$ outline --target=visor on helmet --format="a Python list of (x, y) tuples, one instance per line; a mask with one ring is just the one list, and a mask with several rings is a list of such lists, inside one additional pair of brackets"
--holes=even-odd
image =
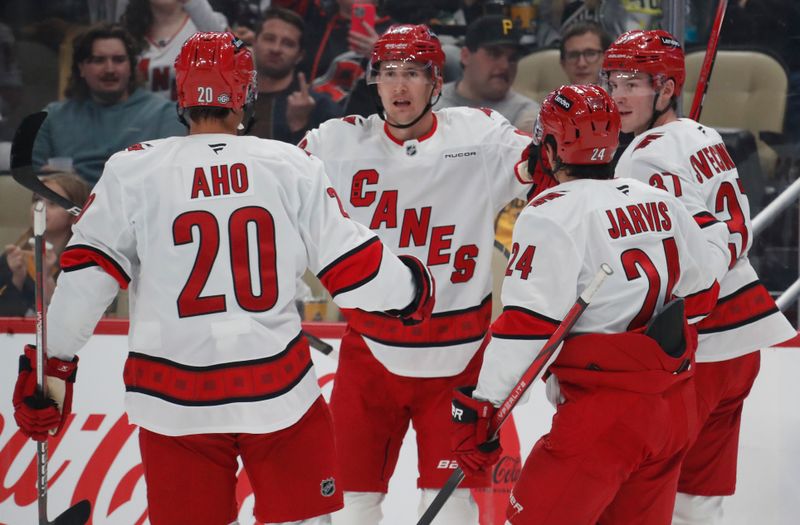
[(366, 80), (368, 85), (379, 84), (398, 84), (402, 83), (409, 84), (428, 85), (433, 84), (434, 72), (434, 65), (430, 62), (424, 64), (411, 60), (393, 60), (374, 64), (370, 63), (368, 67)]
[(649, 73), (635, 70), (631, 71), (619, 71), (613, 70), (609, 71), (603, 70), (600, 75), (601, 87), (607, 91), (610, 95), (627, 96), (641, 94), (653, 94), (660, 88), (667, 79), (665, 75), (659, 74), (652, 76)]

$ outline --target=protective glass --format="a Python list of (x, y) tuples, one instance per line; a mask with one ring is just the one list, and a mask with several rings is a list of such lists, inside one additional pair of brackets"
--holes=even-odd
[(433, 83), (433, 66), (430, 62), (426, 64), (412, 61), (389, 61), (382, 62), (374, 66), (370, 63), (367, 73), (367, 84), (409, 84), (424, 85)]

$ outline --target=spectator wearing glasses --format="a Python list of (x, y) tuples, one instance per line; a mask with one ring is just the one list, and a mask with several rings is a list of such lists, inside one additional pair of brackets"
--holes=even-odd
[(560, 45), (560, 63), (571, 84), (599, 84), (599, 78), (602, 65), (603, 52), (611, 45), (612, 37), (598, 23), (591, 21), (577, 23), (569, 27), (563, 34)]
[(520, 44), (521, 34), (511, 20), (500, 15), (489, 15), (477, 19), (468, 26), (460, 58), (464, 76), (459, 80), (444, 85), (441, 97), (434, 109), (462, 106), (490, 108), (498, 112), (518, 128), (526, 132), (531, 132), (539, 110), (539, 104), (511, 89), (517, 73), (518, 61), (524, 51)]
[(73, 169), (92, 186), (98, 181), (106, 161), (112, 154), (140, 141), (186, 134), (185, 128), (177, 120), (175, 105), (166, 99), (138, 87), (133, 74), (137, 61), (137, 49), (129, 33), (118, 25), (102, 24), (91, 28), (74, 40), (71, 76), (64, 101), (50, 103), (46, 108), (48, 115), (37, 135), (33, 153), (34, 168), (39, 170), (56, 158), (69, 158)]

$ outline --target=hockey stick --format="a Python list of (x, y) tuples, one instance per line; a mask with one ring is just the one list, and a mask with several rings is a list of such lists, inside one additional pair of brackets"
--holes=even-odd
[[(537, 379), (541, 378), (556, 356), (558, 350), (570, 331), (589, 304), (592, 297), (605, 280), (613, 271), (609, 265), (604, 263), (593, 279), (567, 313), (552, 335), (546, 342), (536, 357), (495, 413), (490, 424), (488, 434), (496, 438), (500, 428), (525, 392)], [(464, 478), (464, 473), (459, 466), (453, 473), (422, 516), (418, 521), (416, 525), (430, 525), (447, 500)]]
[(33, 168), (32, 156), (35, 139), (39, 129), (47, 116), (47, 112), (43, 111), (31, 114), (25, 117), (19, 126), (12, 141), (11, 154), (11, 170), (13, 179), (26, 188), (46, 199), (57, 204), (74, 216), (78, 216), (81, 211), (81, 207), (47, 187), (36, 175)]
[[(46, 246), (44, 235), (46, 224), (46, 208), (43, 202), (39, 200), (34, 207), (34, 223), (33, 227), (35, 256), (35, 290), (37, 361), (36, 365), (37, 391), (42, 398), (46, 397), (45, 367), (46, 353), (46, 316), (44, 302), (44, 261)], [(91, 507), (89, 500), (82, 500), (68, 509), (51, 522), (47, 519), (48, 445), (45, 440), (37, 442), (37, 506), (40, 525), (84, 525), (90, 519)], [(13, 139), (11, 153), (11, 169), (13, 178), (21, 183), (19, 179), (28, 180), (32, 177), (49, 192), (51, 191), (35, 176), (31, 163), (33, 143), (37, 132), (47, 113), (41, 112), (24, 118)]]
[[(11, 156), (11, 170), (13, 179), (26, 188), (46, 199), (57, 204), (74, 216), (79, 216), (83, 208), (49, 188), (38, 178), (33, 169), (32, 162), (33, 145), (38, 131), (47, 116), (47, 112), (42, 111), (25, 117), (18, 128), (12, 141)], [(333, 347), (310, 333), (303, 331), (311, 347), (330, 357), (336, 357)]]
[(701, 69), (689, 116), (693, 120), (698, 121), (702, 110), (702, 107), (715, 61), (722, 23), (724, 18), (728, 2), (728, 0), (719, 0), (714, 21), (709, 38), (708, 45)]

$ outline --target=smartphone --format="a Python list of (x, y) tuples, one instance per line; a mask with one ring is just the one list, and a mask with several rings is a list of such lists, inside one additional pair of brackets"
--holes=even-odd
[(366, 25), (374, 29), (376, 14), (376, 9), (374, 4), (360, 3), (354, 3), (352, 7), (351, 23), (350, 30), (356, 33), (367, 35)]

